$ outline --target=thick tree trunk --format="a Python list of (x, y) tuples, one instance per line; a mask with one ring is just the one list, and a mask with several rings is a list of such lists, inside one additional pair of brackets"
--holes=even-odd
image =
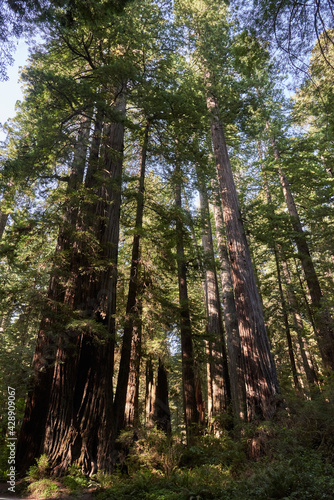
[(278, 168), (280, 181), (282, 186), (284, 196), (288, 209), (294, 231), (294, 239), (296, 244), (310, 294), (314, 313), (314, 317), (316, 326), (318, 343), (321, 355), (325, 368), (334, 370), (334, 335), (333, 320), (328, 309), (326, 307), (318, 279), (305, 235), (290, 187), (288, 180), (284, 171), (283, 171), (278, 150), (273, 138), (272, 143), (275, 158)]
[(181, 193), (180, 176), (180, 169), (176, 168), (175, 204), (178, 209), (176, 221), (177, 255), (178, 279), (179, 292), (180, 314), (181, 347), (182, 355), (182, 370), (183, 392), (184, 409), (187, 437), (188, 443), (191, 442), (192, 436), (198, 432), (199, 417), (196, 394), (196, 385), (194, 365), (194, 359), (192, 335), (187, 286), (187, 278), (183, 239), (183, 229)]
[[(79, 329), (75, 324), (64, 331), (59, 341), (52, 387), (44, 450), (55, 473), (62, 473), (73, 463), (80, 465), (85, 473), (92, 474), (99, 469), (110, 473), (113, 469), (112, 456), (112, 388), (116, 300), (117, 264), (124, 130), (123, 123), (112, 123), (105, 126), (104, 139), (101, 151), (102, 159), (97, 176), (87, 173), (87, 177), (91, 180), (91, 186), (87, 181), (86, 186), (94, 196), (83, 206), (85, 210), (81, 217), (81, 223), (85, 233), (90, 231), (98, 244), (94, 249), (96, 254), (90, 255), (91, 241), (79, 241), (75, 261), (75, 271), (66, 291), (67, 302), (74, 311), (81, 311), (79, 318)], [(116, 105), (121, 116), (125, 116), (125, 101), (123, 96), (119, 96)], [(96, 170), (96, 164), (87, 167)]]
[(200, 189), (200, 203), (202, 215), (202, 243), (204, 252), (205, 272), (205, 291), (207, 322), (208, 350), (209, 356), (209, 386), (212, 400), (208, 406), (208, 419), (212, 424), (221, 415), (228, 410), (231, 398), (231, 394), (226, 351), (222, 319), (221, 307), (216, 270), (215, 265), (210, 217), (208, 200), (205, 186), (202, 185)]
[(117, 435), (124, 425), (126, 398), (130, 369), (131, 353), (131, 348), (134, 326), (140, 319), (140, 310), (137, 297), (139, 282), (140, 252), (140, 237), (143, 219), (144, 199), (144, 189), (145, 173), (149, 128), (149, 124), (147, 124), (144, 135), (144, 139), (142, 148), (138, 195), (137, 204), (135, 228), (135, 233), (133, 241), (129, 288), (126, 310), (126, 314), (120, 363), (114, 405), (115, 431)]
[[(70, 252), (73, 244), (71, 230), (75, 229), (71, 225), (73, 221), (73, 210), (72, 206), (66, 206), (64, 216), (64, 224), (60, 231), (57, 244), (54, 268), (49, 286), (47, 307), (41, 322), (32, 364), (33, 368), (33, 375), (26, 405), (25, 413), (18, 442), (16, 458), (16, 466), (19, 471), (25, 471), (34, 463), (34, 459), (42, 453), (50, 398), (56, 353), (57, 331), (64, 326), (63, 312), (61, 304), (64, 303), (66, 291), (59, 277), (65, 274), (62, 269), (64, 252)], [(90, 120), (83, 119), (69, 178), (67, 192), (69, 196), (78, 188), (83, 179), (90, 125)]]
[(242, 363), (241, 344), (236, 310), (233, 289), (233, 284), (229, 259), (224, 237), (223, 218), (220, 205), (220, 197), (214, 182), (212, 182), (213, 195), (212, 200), (219, 257), (221, 266), (220, 271), (220, 275), (222, 291), (222, 299), (227, 345), (231, 394), (233, 413), (236, 423), (239, 419), (244, 420), (247, 418), (246, 395), (244, 371)]
[(155, 395), (154, 410), (154, 414), (153, 419), (157, 427), (168, 435), (172, 434), (171, 433), (171, 418), (169, 406), (168, 385), (167, 371), (163, 363), (159, 357), (159, 363), (156, 388)]
[(232, 272), (234, 292), (243, 359), (247, 399), (248, 420), (259, 418), (271, 418), (275, 411), (275, 396), (278, 391), (278, 384), (276, 371), (270, 351), (259, 294), (256, 285), (254, 272), (240, 214), (237, 194), (226, 145), (222, 124), (219, 117), (218, 105), (214, 97), (209, 94), (207, 98), (207, 105), (211, 118), (211, 134), (214, 151), (223, 207), (223, 214), (228, 242), (228, 247)]

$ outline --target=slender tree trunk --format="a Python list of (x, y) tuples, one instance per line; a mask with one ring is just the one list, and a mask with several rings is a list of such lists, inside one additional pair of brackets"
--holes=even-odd
[(154, 414), (153, 418), (157, 428), (169, 435), (171, 434), (171, 418), (169, 406), (168, 387), (168, 381), (166, 368), (159, 357), (159, 365), (158, 370), (156, 392), (155, 396), (154, 409)]
[[(275, 233), (277, 232), (277, 228), (275, 224), (275, 214), (268, 181), (265, 172), (262, 167), (262, 173), (267, 201), (267, 204), (269, 208), (269, 215), (271, 230), (272, 246), (274, 252), (277, 276), (282, 311), (287, 342), (291, 368), (295, 389), (300, 392), (300, 385), (298, 379), (297, 369), (296, 364), (291, 334), (288, 316), (287, 306), (285, 296), (283, 291), (280, 264), (280, 255), (282, 255), (282, 249), (275, 239)], [(260, 143), (258, 141), (258, 152), (260, 160), (262, 161), (262, 155)]]
[[(62, 273), (58, 267), (58, 258), (63, 262), (63, 251), (70, 251), (73, 243), (69, 229), (73, 220), (73, 210), (72, 206), (66, 206), (64, 216), (64, 224), (59, 233), (56, 251), (55, 265), (48, 289), (48, 303), (39, 330), (32, 364), (33, 368), (33, 376), (31, 382), (31, 387), (28, 394), (25, 412), (18, 442), (16, 458), (16, 466), (19, 471), (25, 471), (34, 463), (34, 459), (42, 453), (53, 377), (57, 343), (56, 331), (63, 326), (62, 310), (61, 303), (64, 303), (66, 291), (60, 281), (59, 277)], [(85, 165), (90, 122), (83, 120), (69, 178), (67, 192), (69, 196), (76, 189), (83, 180), (83, 176)]]
[(283, 192), (288, 209), (294, 231), (294, 239), (298, 249), (299, 256), (304, 272), (314, 310), (314, 316), (316, 327), (318, 343), (321, 355), (325, 368), (334, 369), (334, 336), (333, 321), (329, 311), (325, 305), (317, 274), (316, 273), (313, 262), (295, 203), (288, 180), (284, 171), (283, 171), (278, 150), (273, 138), (272, 143), (275, 158), (278, 168), (280, 181), (282, 186)]
[(207, 321), (207, 327), (209, 359), (209, 383), (212, 400), (210, 403), (211, 410), (208, 415), (209, 422), (213, 422), (216, 418), (228, 410), (231, 398), (231, 394), (224, 334), (223, 328), (220, 299), (215, 264), (210, 217), (208, 200), (205, 186), (202, 185), (200, 189), (200, 203), (202, 215), (202, 243), (204, 252), (205, 270), (205, 290)]
[(142, 329), (142, 305), (140, 300), (138, 299), (137, 303), (138, 313), (138, 323), (133, 325), (133, 333), (131, 351), (131, 356), (130, 369), (126, 402), (124, 427), (136, 427), (139, 423), (139, 393), (140, 373), (141, 351)]
[(310, 386), (311, 387), (318, 384), (318, 378), (312, 362), (312, 358), (307, 346), (307, 342), (305, 340), (303, 336), (303, 332), (304, 328), (303, 323), (301, 316), (299, 312), (299, 307), (292, 284), (290, 272), (286, 260), (284, 258), (281, 262), (282, 266), (283, 276), (287, 286), (287, 295), (289, 303), (292, 313), (293, 317), (294, 325), (296, 331), (300, 349), (303, 365), (307, 380)]
[(276, 267), (278, 283), (282, 310), (284, 322), (286, 336), (287, 340), (290, 363), (292, 374), (295, 388), (298, 392), (300, 390), (300, 386), (298, 378), (297, 370), (292, 340), (287, 311), (287, 307), (282, 285), (281, 271), (280, 266), (278, 252), (276, 248), (274, 250)]
[(302, 279), (303, 273), (303, 269), (299, 267), (298, 263), (296, 258), (294, 258), (295, 269), (296, 269), (297, 274), (301, 292), (303, 297), (307, 313), (307, 315), (312, 326), (312, 328), (315, 338), (317, 337), (317, 331), (313, 313), (311, 309), (309, 301), (310, 301), (310, 296), (305, 289), (304, 284)]
[(154, 426), (154, 409), (155, 391), (154, 376), (153, 365), (152, 360), (150, 355), (146, 362), (146, 382), (145, 405), (145, 423), (147, 428), (150, 428)]
[(232, 405), (234, 417), (237, 423), (239, 419), (243, 420), (247, 419), (246, 394), (244, 371), (242, 363), (241, 344), (236, 310), (233, 289), (233, 284), (228, 253), (224, 239), (223, 218), (220, 205), (220, 197), (214, 182), (212, 182), (213, 198), (212, 196), (213, 205), (213, 209), (219, 257), (221, 265), (220, 271), (220, 275), (222, 290), (222, 300), (226, 333), (228, 355)]
[(9, 180), (7, 183), (6, 190), (3, 195), (3, 197), (0, 203), (0, 242), (2, 238), (8, 222), (9, 213), (4, 210), (8, 210), (8, 205), (12, 206), (15, 194), (15, 185), (13, 180)]
[(226, 145), (222, 124), (219, 117), (218, 105), (214, 97), (208, 92), (207, 105), (211, 118), (211, 135), (214, 151), (223, 207), (223, 213), (226, 230), (233, 281), (234, 292), (243, 359), (246, 386), (248, 418), (252, 420), (256, 418), (271, 418), (275, 411), (276, 405), (274, 400), (278, 390), (278, 384), (276, 371), (270, 351), (259, 294), (256, 285), (254, 272), (240, 214), (237, 194)]
[(7, 224), (8, 217), (8, 213), (3, 213), (1, 210), (0, 212), (0, 240), (1, 240)]
[(180, 322), (181, 337), (182, 367), (183, 395), (186, 430), (188, 443), (191, 442), (192, 436), (198, 432), (199, 416), (196, 395), (196, 388), (192, 334), (188, 299), (186, 266), (183, 241), (183, 230), (181, 192), (180, 169), (176, 168), (175, 204), (178, 209), (176, 221), (177, 253), (178, 279), (180, 311), (181, 315)]
[[(190, 219), (190, 226), (191, 234), (197, 258), (197, 264), (201, 274), (201, 281), (203, 294), (202, 297), (206, 303), (206, 290), (205, 279), (203, 275), (203, 263), (200, 257), (200, 253), (194, 226), (190, 211), (189, 205), (185, 189), (183, 190), (183, 194), (185, 201), (186, 208)], [(198, 370), (198, 365), (195, 364), (195, 378), (196, 394), (197, 408), (199, 416), (199, 425), (204, 428), (205, 424), (206, 418), (205, 413), (206, 405), (203, 399), (202, 389), (200, 377)], [(208, 349), (207, 341), (204, 342), (204, 347), (207, 357), (207, 379), (208, 401), (207, 408), (208, 406), (208, 414), (212, 413), (212, 400), (208, 399), (212, 396), (212, 383), (210, 387), (210, 365), (209, 361), (210, 357)]]
[(121, 357), (116, 391), (114, 405), (115, 431), (117, 435), (124, 425), (126, 398), (130, 369), (131, 353), (131, 347), (134, 325), (140, 318), (140, 309), (137, 304), (138, 300), (137, 296), (139, 283), (140, 251), (140, 235), (142, 227), (144, 203), (144, 187), (146, 160), (148, 142), (149, 124), (147, 124), (144, 135), (144, 139), (142, 149), (138, 196), (137, 205), (135, 226), (136, 230), (133, 241), (129, 288), (126, 310), (126, 315), (122, 345)]

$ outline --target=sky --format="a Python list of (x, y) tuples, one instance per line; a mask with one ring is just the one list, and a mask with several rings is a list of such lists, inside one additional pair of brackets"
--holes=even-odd
[[(9, 79), (4, 82), (0, 82), (0, 122), (2, 125), (10, 118), (15, 116), (15, 107), (16, 101), (22, 99), (22, 95), (21, 84), (18, 82), (19, 78), (19, 67), (24, 66), (28, 56), (28, 47), (24, 40), (21, 40), (18, 45), (16, 52), (14, 56), (15, 62), (13, 66), (8, 67), (7, 72)], [(2, 131), (0, 129), (0, 140), (3, 140), (5, 137)]]

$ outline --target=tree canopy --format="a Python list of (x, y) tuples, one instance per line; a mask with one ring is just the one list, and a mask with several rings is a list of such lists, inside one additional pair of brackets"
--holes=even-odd
[[(15, 117), (7, 122), (0, 160), (0, 329), (4, 347), (0, 357), (2, 407), (9, 410), (1, 419), (1, 440), (6, 445), (15, 434), (14, 470), (6, 451), (0, 456), (4, 475), (26, 477), (31, 495), (39, 488), (58, 488), (52, 477), (60, 476), (62, 486), (76, 492), (90, 484), (107, 489), (105, 495), (141, 493), (138, 498), (262, 498), (332, 498), (333, 405), (334, 331), (333, 312), (334, 244), (333, 209), (333, 22), (331, 2), (257, 1), (253, 5), (204, 0), (18, 2), (6, 1), (0, 14), (6, 28), (0, 33), (4, 49), (1, 70), (4, 78), (15, 38), (39, 30), (44, 40), (33, 46), (21, 76), (25, 92)], [(194, 488), (184, 483), (186, 475), (194, 481)], [(133, 480), (127, 486), (117, 472)], [(239, 476), (249, 467), (250, 479)], [(203, 477), (208, 477), (209, 489), (205, 490)], [(283, 493), (277, 493), (275, 483), (281, 484)], [(15, 430), (8, 431), (15, 415)], [(293, 471), (285, 477), (288, 462)], [(274, 473), (268, 476), (268, 462)]]

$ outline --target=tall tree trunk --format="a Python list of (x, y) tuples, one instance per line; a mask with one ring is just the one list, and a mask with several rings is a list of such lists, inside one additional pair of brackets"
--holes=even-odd
[(233, 289), (233, 284), (229, 259), (224, 237), (223, 218), (220, 203), (220, 197), (216, 185), (212, 182), (213, 197), (212, 197), (218, 252), (221, 266), (220, 271), (220, 275), (222, 291), (222, 302), (223, 306), (227, 345), (231, 394), (233, 414), (237, 424), (239, 419), (246, 420), (247, 416), (245, 380), (244, 375), (244, 369), (242, 363), (241, 344), (236, 310)]
[(0, 210), (0, 240), (1, 240), (7, 224), (8, 217), (8, 213), (5, 213)]
[(139, 298), (137, 302), (138, 316), (138, 323), (133, 325), (133, 333), (131, 351), (131, 356), (129, 377), (126, 400), (124, 424), (125, 427), (136, 427), (139, 423), (139, 395), (140, 373), (141, 352), (142, 330), (142, 304)]
[(208, 91), (207, 104), (211, 119), (211, 135), (214, 151), (223, 207), (223, 214), (228, 242), (228, 247), (232, 272), (234, 292), (243, 359), (247, 399), (248, 420), (259, 418), (271, 418), (275, 411), (276, 407), (274, 399), (278, 391), (278, 384), (276, 371), (270, 351), (259, 294), (256, 285), (254, 272), (240, 214), (237, 194), (228, 154), (222, 125), (216, 100)]
[(324, 300), (309, 248), (290, 187), (288, 180), (282, 166), (279, 153), (274, 139), (272, 137), (272, 145), (282, 187), (284, 196), (288, 209), (294, 231), (294, 239), (296, 244), (310, 294), (314, 313), (314, 317), (316, 326), (318, 343), (321, 355), (325, 368), (334, 370), (334, 335), (333, 320), (324, 302)]
[(130, 370), (131, 352), (131, 346), (134, 326), (140, 319), (140, 308), (138, 308), (138, 300), (137, 296), (139, 283), (140, 251), (140, 236), (142, 227), (144, 203), (144, 189), (145, 173), (149, 128), (149, 124), (147, 123), (144, 134), (144, 139), (142, 148), (138, 195), (137, 204), (135, 228), (135, 232), (133, 241), (128, 298), (127, 301), (125, 322), (120, 363), (114, 405), (115, 430), (116, 436), (124, 426), (124, 422), (127, 390)]
[[(196, 252), (198, 269), (201, 271), (201, 281), (203, 294), (202, 297), (206, 304), (206, 287), (203, 262), (200, 256), (200, 253), (194, 226), (190, 211), (187, 195), (185, 190), (183, 190), (183, 194), (185, 201), (187, 211), (190, 217), (190, 229), (194, 247)], [(209, 342), (205, 339), (205, 349), (207, 360), (207, 368), (206, 372), (207, 378), (207, 390), (208, 394), (207, 401), (207, 414), (212, 416), (213, 401), (212, 397), (213, 393), (212, 381), (211, 377), (212, 357), (210, 350)], [(196, 396), (197, 407), (199, 416), (199, 425), (204, 428), (205, 422), (205, 402), (203, 399), (199, 373), (198, 372), (198, 366), (195, 366), (195, 374)]]
[(4, 192), (3, 197), (0, 203), (0, 242), (2, 238), (7, 225), (9, 215), (8, 210), (8, 206), (12, 207), (15, 194), (15, 186), (14, 182), (11, 178), (7, 183), (6, 187), (6, 191)]
[(318, 378), (313, 364), (311, 355), (308, 349), (307, 343), (303, 335), (304, 327), (302, 318), (299, 312), (299, 307), (298, 303), (293, 287), (290, 273), (287, 262), (284, 258), (282, 261), (282, 266), (283, 276), (287, 286), (287, 295), (289, 303), (292, 313), (293, 317), (294, 325), (296, 331), (301, 353), (305, 374), (308, 382), (311, 387), (318, 384)]
[(294, 384), (296, 390), (299, 391), (300, 389), (294, 352), (292, 340), (288, 316), (287, 307), (282, 285), (281, 271), (280, 267), (278, 251), (275, 247), (274, 249), (275, 260), (276, 266), (277, 276), (279, 291), (281, 301), (281, 305), (284, 322), (285, 331), (287, 340), (290, 363)]
[[(42, 453), (53, 376), (57, 342), (56, 331), (63, 326), (62, 308), (61, 304), (64, 303), (66, 291), (58, 276), (63, 274), (59, 267), (59, 259), (63, 264), (63, 253), (70, 251), (73, 244), (70, 228), (73, 221), (73, 210), (72, 206), (66, 206), (64, 214), (64, 222), (58, 237), (54, 268), (48, 290), (48, 303), (39, 330), (32, 364), (33, 368), (33, 374), (31, 382), (31, 387), (28, 393), (25, 412), (19, 436), (16, 458), (16, 466), (19, 471), (25, 471), (34, 463), (34, 459)], [(90, 120), (83, 119), (81, 128), (70, 173), (67, 191), (68, 196), (82, 184), (86, 158), (87, 144), (90, 127)]]
[[(112, 456), (112, 404), (113, 392), (112, 388), (116, 300), (117, 264), (124, 132), (124, 124), (119, 122), (106, 124), (101, 152), (103, 156), (103, 165), (100, 161), (98, 175), (87, 173), (92, 185), (87, 182), (86, 186), (94, 196), (84, 204), (81, 219), (83, 234), (90, 231), (98, 244), (95, 248), (95, 255), (91, 256), (91, 240), (78, 242), (74, 270), (66, 291), (67, 302), (74, 311), (81, 311), (79, 318), (79, 329), (75, 324), (66, 328), (60, 336), (55, 366), (44, 446), (44, 450), (55, 473), (62, 473), (73, 463), (80, 465), (85, 473), (92, 474), (99, 469), (110, 473), (113, 469)], [(125, 96), (119, 95), (116, 103), (116, 107), (121, 116), (125, 116)], [(90, 166), (96, 171), (96, 163)]]
[(183, 239), (183, 227), (182, 212), (180, 168), (176, 168), (175, 199), (175, 204), (178, 210), (176, 221), (177, 255), (178, 279), (179, 292), (180, 314), (181, 345), (182, 357), (182, 371), (183, 393), (184, 409), (187, 437), (188, 443), (191, 442), (192, 436), (198, 432), (199, 416), (196, 395), (196, 388), (192, 334), (187, 287), (187, 278)]
[(148, 429), (154, 426), (154, 410), (155, 390), (156, 388), (154, 382), (154, 375), (152, 359), (150, 354), (146, 362), (146, 381), (145, 404), (145, 424)]
[(217, 277), (215, 265), (210, 217), (208, 200), (205, 186), (202, 184), (200, 188), (200, 203), (202, 215), (202, 243), (204, 252), (205, 272), (205, 290), (207, 321), (207, 331), (209, 347), (209, 383), (212, 400), (210, 404), (208, 415), (209, 422), (214, 422), (216, 418), (228, 410), (231, 398), (231, 394), (224, 334)]
[[(280, 262), (280, 257), (282, 254), (282, 247), (276, 242), (275, 235), (277, 232), (277, 227), (275, 224), (275, 213), (270, 190), (268, 180), (262, 165), (262, 174), (267, 201), (267, 204), (269, 208), (269, 218), (272, 242), (272, 247), (274, 252), (277, 276), (282, 311), (287, 342), (291, 368), (295, 389), (300, 392), (300, 387), (298, 377), (296, 364), (290, 328), (286, 301), (282, 285)], [(262, 153), (260, 144), (258, 141), (258, 152), (261, 163), (262, 161)]]
[(171, 418), (169, 406), (168, 387), (168, 381), (166, 368), (159, 357), (159, 365), (158, 370), (156, 390), (154, 406), (154, 414), (153, 418), (157, 428), (169, 435), (171, 434)]

